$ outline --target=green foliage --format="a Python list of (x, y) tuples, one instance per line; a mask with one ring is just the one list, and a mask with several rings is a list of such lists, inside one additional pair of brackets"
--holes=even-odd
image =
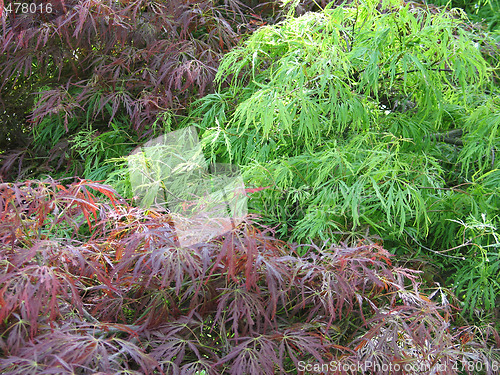
[[(442, 169), (435, 159), (416, 153), (402, 152), (408, 141), (389, 134), (377, 140), (380, 135), (368, 132), (363, 135), (352, 137), (349, 142), (337, 142), (333, 140), (317, 151), (269, 163), (252, 163), (246, 169), (245, 176), (258, 186), (270, 183), (275, 187), (268, 192), (262, 192), (257, 211), (267, 212), (272, 207), (271, 216), (282, 220), (294, 227), (293, 236), (298, 239), (310, 237), (325, 239), (338, 231), (355, 230), (368, 225), (377, 231), (386, 233), (393, 228), (400, 234), (407, 225), (416, 226), (424, 235), (428, 228), (429, 220), (428, 205), (442, 194), (438, 189), (443, 186)], [(281, 202), (272, 206), (270, 202)]]
[(44, 118), (34, 130), (34, 137), (32, 145), (33, 150), (39, 155), (46, 155), (42, 158), (43, 162), (35, 168), (35, 163), (28, 166), (33, 169), (26, 171), (26, 175), (42, 175), (50, 172), (53, 178), (78, 175), (83, 178), (98, 181), (105, 180), (118, 166), (112, 159), (127, 155), (139, 142), (138, 134), (129, 134), (130, 125), (126, 118), (116, 119), (108, 126), (112, 130), (102, 128), (99, 123), (94, 124), (90, 123), (82, 124), (78, 118), (72, 118), (66, 122), (58, 115)]
[(465, 144), (459, 156), (459, 160), (463, 171), (468, 175), (471, 173), (480, 173), (494, 168), (498, 163), (495, 159), (495, 152), (499, 149), (500, 141), (500, 98), (496, 95), (492, 95), (491, 97), (483, 96), (480, 102), (465, 120), (464, 127), (466, 134), (464, 138)]
[(111, 125), (112, 130), (101, 133), (91, 127), (87, 130), (83, 129), (74, 135), (71, 141), (71, 149), (77, 152), (83, 163), (83, 170), (82, 175), (84, 178), (96, 181), (101, 181), (107, 179), (108, 175), (115, 169), (115, 165), (111, 159), (120, 157), (129, 153), (137, 143), (137, 138), (135, 139), (127, 133), (128, 124), (125, 121), (125, 125), (113, 122)]
[(500, 2), (497, 0), (475, 0), (471, 1), (463, 0), (432, 0), (430, 3), (442, 6), (446, 5), (455, 8), (460, 8), (465, 10), (470, 18), (474, 20), (483, 22), (487, 29), (492, 32), (500, 30)]
[(332, 238), (332, 234), (373, 228), (385, 239), (406, 236), (407, 229), (422, 239), (432, 232), (445, 231), (444, 208), (452, 199), (454, 207), (452, 218), (465, 217), (472, 204), (483, 206), (497, 191), (490, 189), (488, 195), (472, 193), (479, 203), (467, 201), (471, 192), (452, 188), (491, 171), (499, 144), (497, 133), (499, 110), (489, 64), (481, 52), (484, 38), (473, 33), (466, 21), (449, 12), (388, 2), (381, 6), (376, 2), (356, 3), (339, 7), (329, 6), (323, 11), (289, 19), (278, 25), (261, 28), (239, 47), (227, 54), (221, 63), (216, 79), (220, 82), (230, 81), (229, 88), (203, 98), (194, 106), (189, 120), (200, 128), (206, 152), (214, 160), (242, 163), (247, 182), (254, 186), (274, 186), (253, 201), (255, 212), (263, 214), (269, 224), (281, 224), (282, 233), (287, 234), (293, 227), (292, 238), (303, 241), (307, 238)]
[(466, 254), (465, 261), (461, 262), (453, 279), (458, 296), (463, 298), (465, 311), (469, 312), (471, 316), (480, 309), (485, 310), (490, 313), (497, 308), (497, 298), (500, 294), (500, 275), (498, 271), (500, 267), (500, 237), (497, 227), (494, 222), (499, 220), (492, 220), (487, 218), (483, 213), (480, 220), (472, 216), (468, 217), (466, 221), (457, 221), (460, 226), (459, 234), (466, 250), (465, 253), (461, 248), (461, 252)]
[[(91, 100), (86, 113), (80, 111), (79, 116), (65, 116), (61, 114), (55, 114), (43, 118), (40, 123), (33, 130), (33, 140), (31, 146), (33, 153), (44, 156), (31, 165), (27, 165), (28, 169), (21, 177), (32, 175), (38, 176), (50, 173), (53, 178), (60, 178), (70, 176), (79, 176), (86, 179), (97, 181), (106, 180), (110, 183), (126, 186), (127, 179), (123, 157), (127, 155), (142, 142), (139, 134), (131, 129), (129, 117), (124, 115), (116, 115), (112, 121), (108, 124), (106, 119), (94, 119), (91, 112), (99, 110), (99, 104), (103, 99), (103, 95), (97, 95)], [(151, 136), (155, 136), (171, 129), (173, 116), (171, 111), (165, 111), (150, 125), (145, 128)], [(110, 104), (106, 105), (109, 117), (113, 114)], [(121, 192), (129, 197), (128, 190), (122, 188)]]

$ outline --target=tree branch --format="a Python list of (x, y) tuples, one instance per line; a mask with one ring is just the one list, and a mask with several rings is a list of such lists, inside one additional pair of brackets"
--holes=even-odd
[(455, 129), (444, 133), (435, 133), (424, 137), (424, 139), (429, 138), (436, 141), (451, 144), (458, 146), (463, 146), (463, 142), (460, 138), (463, 134), (463, 129)]

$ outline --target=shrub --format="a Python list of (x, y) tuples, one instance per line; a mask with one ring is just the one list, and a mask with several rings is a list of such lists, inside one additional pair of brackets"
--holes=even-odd
[[(261, 18), (274, 11), (265, 9), (254, 1), (255, 9), (235, 0), (217, 1), (205, 0), (168, 2), (152, 1), (51, 0), (35, 2), (39, 11), (21, 13), (16, 4), (8, 1), (0, 6), (0, 43), (2, 54), (0, 58), (0, 79), (2, 111), (2, 126), (0, 130), (0, 153), (5, 160), (0, 172), (3, 177), (25, 178), (47, 172), (69, 175), (82, 175), (79, 160), (82, 153), (72, 150), (74, 134), (105, 132), (117, 126), (130, 134), (134, 145), (154, 133), (156, 116), (168, 110), (181, 115), (192, 100), (210, 91), (220, 57), (235, 45), (242, 36), (265, 22)], [(89, 160), (96, 155), (88, 155)]]
[[(477, 213), (484, 200), (482, 194), (472, 196), (456, 185), (462, 186), (498, 167), (498, 159), (493, 156), (498, 148), (498, 88), (492, 83), (494, 66), (490, 66), (483, 55), (496, 45), (452, 12), (436, 8), (388, 1), (371, 1), (338, 6), (331, 3), (321, 12), (288, 19), (281, 24), (260, 28), (242, 44), (225, 55), (217, 74), (217, 82), (230, 82), (230, 87), (202, 98), (194, 107), (187, 121), (201, 128), (208, 155), (215, 161), (241, 163), (247, 171), (247, 180), (260, 186), (275, 186), (261, 194), (262, 200), (254, 210), (267, 218), (270, 225), (280, 224), (284, 235), (292, 227), (292, 238), (301, 242), (311, 237), (337, 237), (336, 232), (364, 231), (369, 226), (385, 239), (394, 239), (409, 229), (423, 239), (429, 234), (443, 229), (443, 215), (448, 219), (464, 217), (471, 211)], [(456, 205), (454, 212), (440, 208), (450, 200), (465, 202), (462, 210)], [(488, 213), (492, 218), (498, 211), (498, 207), (490, 205)], [(454, 239), (441, 246), (454, 246)]]
[[(221, 85), (216, 93), (205, 96), (195, 104), (186, 123), (198, 125), (207, 156), (216, 162), (234, 162), (240, 164), (247, 185), (272, 187), (255, 194), (249, 205), (250, 210), (261, 215), (265, 224), (277, 228), (280, 238), (302, 243), (328, 241), (334, 243), (377, 234), (387, 249), (400, 255), (425, 258), (438, 266), (443, 276), (454, 284), (460, 296), (480, 296), (485, 289), (470, 289), (468, 269), (479, 271), (477, 261), (458, 233), (469, 215), (480, 221), (483, 214), (492, 225), (497, 225), (500, 203), (498, 151), (500, 147), (498, 85), (498, 44), (477, 25), (472, 25), (462, 11), (395, 1), (369, 1), (327, 5), (323, 11), (285, 19), (282, 23), (261, 28), (223, 58), (216, 79)], [(476, 279), (488, 280), (488, 314), (492, 314), (492, 300), (500, 290), (494, 279), (494, 268), (484, 265), (488, 275)]]
[(22, 184), (3, 184), (0, 191), (1, 237), (0, 257), (3, 271), (0, 277), (2, 372), (16, 374), (105, 372), (191, 374), (256, 374), (294, 373), (303, 366), (334, 365), (342, 369), (354, 365), (429, 365), (432, 372), (441, 366), (450, 374), (457, 372), (452, 368), (474, 360), (485, 364), (486, 373), (491, 374), (498, 354), (491, 341), (500, 340), (490, 329), (452, 326), (455, 313), (451, 296), (445, 289), (437, 288), (429, 295), (420, 290), (417, 272), (393, 266), (388, 252), (375, 242), (361, 242), (356, 246), (319, 247), (311, 244), (301, 257), (296, 246), (275, 239), (271, 230), (259, 227), (249, 218), (239, 227), (209, 242), (183, 248), (177, 247), (170, 215), (129, 207), (108, 187), (85, 180), (68, 186), (55, 182), (32, 181)]
[[(247, 3), (234, 0), (133, 1), (73, 0), (36, 0), (31, 6), (36, 5), (37, 12), (22, 12), (21, 3), (8, 1), (0, 4), (0, 88), (1, 118), (0, 135), (0, 156), (5, 162), (0, 168), (0, 175), (5, 179), (37, 177), (44, 172), (51, 173), (52, 177), (81, 176), (91, 179), (99, 179), (114, 168), (109, 165), (105, 167), (99, 162), (100, 173), (89, 171), (88, 164), (95, 163), (96, 153), (85, 154), (78, 143), (80, 137), (88, 135), (116, 138), (116, 135), (103, 135), (118, 128), (125, 134), (118, 142), (136, 145), (154, 134), (158, 127), (157, 116), (162, 117), (167, 111), (171, 118), (167, 130), (177, 126), (190, 103), (212, 90), (214, 77), (221, 57), (247, 35), (262, 25), (275, 23), (284, 17), (280, 1), (253, 0)], [(300, 6), (304, 11), (317, 6), (314, 1), (306, 0)], [(111, 156), (100, 153), (98, 159)], [(122, 151), (119, 146), (110, 153)]]

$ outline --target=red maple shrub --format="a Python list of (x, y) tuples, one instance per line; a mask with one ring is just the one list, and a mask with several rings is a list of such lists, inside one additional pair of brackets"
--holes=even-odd
[(394, 366), (409, 374), (418, 366), (429, 366), (429, 372), (452, 373), (464, 363), (482, 361), (487, 374), (494, 374), (499, 338), (493, 330), (453, 326), (454, 310), (450, 295), (440, 288), (429, 296), (419, 289), (418, 272), (392, 266), (389, 253), (376, 243), (360, 243), (357, 247), (339, 246), (324, 249), (312, 244), (304, 256), (299, 257), (296, 246), (274, 239), (272, 230), (259, 227), (250, 217), (237, 228), (207, 243), (179, 248), (169, 214), (131, 207), (106, 186), (84, 180), (67, 186), (54, 181), (0, 184), (0, 347), (2, 351), (0, 372), (13, 374), (86, 373), (245, 374), (294, 374), (308, 368), (311, 374), (323, 365), (321, 373), (356, 373), (355, 368), (379, 365), (382, 373), (394, 373)]
[[(266, 7), (263, 1), (253, 1), (248, 5), (236, 0), (129, 1), (73, 0), (35, 0), (32, 8), (23, 9), (22, 2), (0, 1), (0, 110), (0, 155), (5, 161), (0, 171), (4, 178), (29, 175), (44, 162), (44, 171), (63, 170), (67, 163), (77, 163), (71, 152), (71, 136), (89, 126), (102, 132), (109, 131), (113, 125), (124, 123), (124, 127), (143, 139), (152, 133), (158, 114), (168, 111), (173, 114), (181, 114), (192, 101), (210, 91), (221, 56), (235, 45), (243, 35), (266, 23), (262, 18), (266, 15), (272, 18), (275, 7)], [(44, 131), (50, 133), (45, 142), (33, 142), (33, 133)], [(69, 159), (62, 162), (59, 154)], [(32, 167), (23, 171), (23, 165)]]

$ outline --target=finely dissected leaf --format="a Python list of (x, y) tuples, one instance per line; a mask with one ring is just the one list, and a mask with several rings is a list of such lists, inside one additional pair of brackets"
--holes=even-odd
[[(498, 46), (453, 10), (388, 1), (382, 1), (338, 5), (331, 3), (321, 11), (287, 19), (279, 25), (261, 28), (239, 46), (228, 53), (221, 62), (216, 78), (218, 83), (229, 82), (230, 88), (219, 87), (219, 92), (201, 99), (193, 106), (187, 123), (196, 123), (202, 131), (202, 141), (212, 160), (236, 162), (243, 166), (246, 180), (265, 186), (272, 184), (276, 190), (261, 193), (258, 200), (251, 202), (251, 209), (264, 217), (267, 224), (278, 227), (281, 237), (304, 242), (334, 238), (339, 241), (349, 233), (363, 233), (369, 228), (380, 236), (408, 247), (409, 233), (421, 244), (428, 240), (445, 249), (459, 245), (446, 220), (487, 211), (494, 217), (498, 212), (498, 191), (490, 184), (486, 190), (468, 185), (497, 168), (495, 155), (498, 150), (498, 114), (496, 70)], [(308, 188), (308, 197), (295, 198), (294, 193)]]
[(243, 341), (234, 347), (231, 354), (228, 355), (221, 359), (220, 364), (231, 360), (232, 364), (229, 373), (231, 374), (240, 375), (251, 373), (274, 374), (275, 367), (278, 362), (275, 351), (276, 344), (274, 342), (263, 336), (256, 337), (246, 337), (238, 338), (238, 341)]
[[(96, 165), (104, 162), (102, 155), (117, 153), (111, 157), (121, 157), (132, 144), (136, 145), (158, 130), (157, 117), (167, 110), (172, 114), (182, 114), (192, 100), (212, 91), (213, 82), (221, 56), (238, 43), (241, 38), (259, 26), (254, 21), (266, 15), (279, 18), (277, 2), (268, 10), (257, 4), (245, 4), (236, 0), (220, 2), (201, 0), (184, 0), (173, 3), (144, 1), (60, 0), (51, 2), (44, 1), (22, 5), (10, 3), (11, 11), (3, 12), (0, 30), (0, 44), (3, 56), (0, 60), (1, 103), (8, 103), (1, 117), (5, 127), (0, 138), (0, 148), (10, 151), (0, 157), (6, 161), (0, 169), (2, 176), (24, 176), (45, 173), (59, 173), (69, 176), (82, 175), (82, 168), (86, 178), (101, 181), (115, 168)], [(99, 152), (78, 149), (82, 144), (73, 138), (91, 132), (96, 139), (87, 138), (88, 143), (98, 143), (112, 135), (118, 140)], [(19, 9), (26, 11), (19, 18)], [(119, 126), (121, 132), (114, 132)]]
[[(418, 272), (392, 265), (389, 253), (381, 246), (367, 240), (354, 246), (296, 246), (275, 239), (273, 230), (256, 225), (250, 217), (239, 226), (207, 243), (182, 248), (176, 244), (170, 215), (163, 212), (135, 209), (120, 201), (108, 187), (83, 180), (67, 187), (53, 181), (6, 184), (0, 191), (0, 206), (3, 214), (0, 254), (4, 270), (0, 279), (0, 311), (2, 315), (2, 350), (8, 357), (0, 362), (0, 371), (8, 373), (63, 373), (96, 371), (107, 372), (133, 371), (190, 374), (203, 371), (209, 374), (286, 373), (296, 369), (300, 361), (326, 363), (333, 359), (350, 363), (369, 361), (384, 364), (438, 358), (446, 364), (474, 356), (490, 364), (493, 357), (485, 351), (493, 336), (476, 341), (456, 335), (449, 325), (453, 310), (444, 291), (427, 295), (420, 289)], [(83, 207), (88, 204), (94, 206), (103, 222), (91, 216), (93, 232), (79, 231), (78, 226), (85, 222)], [(486, 268), (470, 282), (489, 282), (493, 268)], [(86, 188), (109, 193), (100, 195), (86, 194)], [(488, 295), (490, 307), (494, 296), (490, 283)], [(374, 170), (369, 186), (378, 180)], [(493, 228), (486, 222), (476, 228)], [(470, 302), (477, 301), (476, 295), (470, 295)], [(461, 345), (459, 350), (448, 350), (456, 345)]]

